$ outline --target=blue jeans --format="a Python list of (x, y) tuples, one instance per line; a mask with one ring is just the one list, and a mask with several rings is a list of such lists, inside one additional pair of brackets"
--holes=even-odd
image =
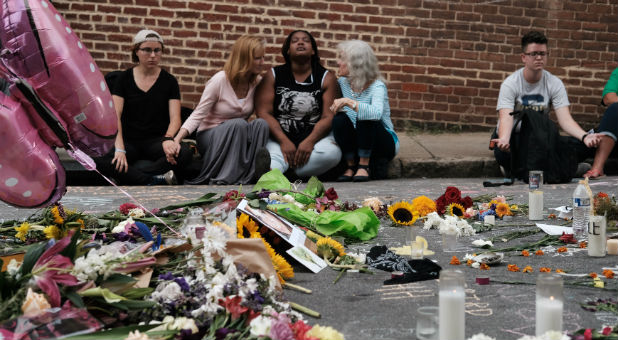
[[(294, 169), (297, 176), (303, 178), (307, 178), (313, 176), (318, 176), (326, 172), (337, 165), (341, 158), (341, 151), (331, 133), (316, 143), (307, 163), (301, 167)], [(271, 169), (278, 169), (284, 174), (289, 168), (289, 164), (286, 163), (279, 143), (270, 138), (266, 146), (271, 156)]]

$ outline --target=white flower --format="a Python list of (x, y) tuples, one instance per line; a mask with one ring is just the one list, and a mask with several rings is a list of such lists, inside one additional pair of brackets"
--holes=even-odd
[(172, 281), (166, 281), (160, 283), (157, 287), (155, 291), (151, 295), (151, 299), (155, 301), (160, 303), (164, 303), (169, 301), (173, 301), (183, 296), (181, 288), (176, 282)]
[(203, 248), (203, 253), (216, 253), (220, 256), (225, 256), (226, 254), (225, 249), (227, 240), (225, 232), (222, 229), (214, 227), (210, 227), (205, 229), (204, 234), (201, 241), (202, 241), (204, 249)]
[(487, 240), (487, 241), (480, 239), (476, 240), (475, 239), (472, 243), (472, 245), (479, 247), (490, 246), (488, 247), (493, 247), (493, 243), (491, 241)]
[(348, 253), (345, 255), (347, 255), (355, 259), (356, 262), (359, 263), (364, 264), (366, 261), (366, 254), (362, 253)]
[(383, 204), (383, 202), (377, 197), (369, 197), (364, 200), (361, 204), (365, 207), (370, 207), (374, 212), (378, 212)]
[(495, 340), (495, 338), (490, 337), (483, 334), (484, 333), (479, 333), (468, 339), (469, 340)]
[(260, 315), (252, 320), (250, 323), (250, 334), (256, 337), (268, 336), (270, 332), (271, 324), (271, 318), (267, 317), (263, 315)]
[(123, 340), (150, 340), (149, 336), (145, 333), (140, 333), (139, 330), (135, 330), (135, 332), (130, 332), (126, 338)]
[(142, 218), (146, 216), (145, 215), (144, 211), (140, 208), (136, 208), (129, 210), (128, 215), (130, 217), (138, 218)]
[[(168, 315), (161, 321), (160, 326), (151, 329), (151, 331), (173, 330), (177, 330), (190, 329), (193, 334), (198, 332), (198, 329), (193, 319), (184, 317), (179, 317), (175, 318)], [(156, 324), (151, 322), (150, 324)]]
[(134, 220), (130, 217), (125, 220), (119, 223), (118, 224), (117, 226), (112, 229), (112, 233), (117, 233), (124, 232), (126, 227), (127, 226), (131, 226), (129, 225), (134, 224)]
[(470, 260), (474, 258), (475, 256), (474, 254), (470, 254), (466, 253), (463, 258), (464, 261)]
[(11, 259), (8, 265), (7, 266), (7, 271), (10, 276), (15, 277), (19, 270), (22, 264), (15, 259)]
[(475, 262), (471, 264), (471, 267), (477, 269), (480, 267), (480, 263), (479, 262)]
[(568, 340), (571, 338), (570, 337), (560, 332), (554, 331), (548, 331), (543, 335), (539, 337), (531, 336), (525, 336), (519, 339), (520, 340)]
[(430, 229), (434, 227), (438, 227), (441, 221), (442, 222), (443, 221), (440, 217), (436, 212), (433, 212), (426, 215), (426, 219), (424, 223), (423, 229)]
[(251, 278), (247, 280), (246, 280), (240, 284), (239, 295), (243, 297), (243, 298), (248, 296), (250, 295), (258, 289), (258, 283), (256, 279), (255, 278)]

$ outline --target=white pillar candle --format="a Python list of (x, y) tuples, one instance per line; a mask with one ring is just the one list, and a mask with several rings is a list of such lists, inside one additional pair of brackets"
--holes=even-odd
[(590, 215), (589, 219), (588, 234), (588, 255), (594, 257), (603, 257), (607, 254), (605, 253), (607, 244), (606, 237), (606, 220), (605, 216)]
[(607, 254), (610, 255), (618, 255), (618, 239), (608, 239), (607, 242), (606, 249), (607, 247)]
[(536, 298), (536, 336), (538, 337), (542, 336), (549, 331), (553, 331), (562, 332), (563, 303), (561, 300), (551, 297), (547, 298)]
[(484, 218), (484, 224), (491, 225), (495, 225), (495, 216), (493, 215), (486, 215)]
[(529, 220), (543, 220), (543, 192), (538, 190), (534, 190), (529, 192), (529, 202), (528, 206), (529, 210)]
[(440, 290), (439, 295), (439, 340), (465, 340), (465, 291), (456, 289), (458, 290)]

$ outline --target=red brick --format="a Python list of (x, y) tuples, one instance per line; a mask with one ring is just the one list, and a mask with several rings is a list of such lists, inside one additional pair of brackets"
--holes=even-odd
[(407, 83), (403, 83), (405, 84), (402, 84), (402, 89), (403, 91), (412, 92), (427, 92), (428, 86), (425, 84)]

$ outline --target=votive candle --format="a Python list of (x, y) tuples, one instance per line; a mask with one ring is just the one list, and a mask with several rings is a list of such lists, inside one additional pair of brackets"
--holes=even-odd
[(607, 244), (606, 237), (606, 220), (605, 216), (592, 215), (589, 216), (588, 235), (588, 255), (594, 257), (604, 257), (606, 254), (606, 248)]
[(563, 314), (563, 280), (560, 275), (553, 273), (540, 273), (537, 279), (536, 288), (536, 337), (542, 336), (549, 331), (553, 331), (562, 332)]
[(543, 192), (539, 190), (535, 190), (533, 191), (529, 191), (529, 205), (528, 203), (529, 211), (529, 220), (543, 220)]
[(465, 340), (465, 278), (463, 272), (459, 270), (447, 270), (440, 271), (439, 311), (439, 340)]
[(607, 254), (610, 255), (618, 255), (618, 239), (608, 239), (607, 242), (606, 249), (607, 247)]

